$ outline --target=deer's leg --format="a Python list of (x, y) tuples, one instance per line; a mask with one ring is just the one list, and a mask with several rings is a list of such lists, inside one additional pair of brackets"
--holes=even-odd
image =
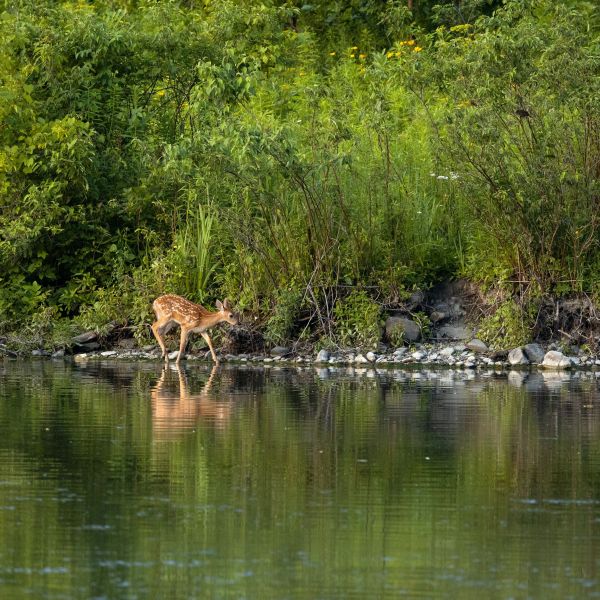
[(207, 343), (209, 347), (212, 357), (214, 362), (218, 364), (220, 362), (219, 361), (215, 353), (211, 340), (209, 336), (206, 332), (202, 332), (201, 334), (204, 339)]
[(151, 327), (154, 335), (158, 342), (162, 352), (162, 356), (168, 363), (168, 355), (164, 341), (162, 337), (162, 330), (165, 324), (160, 322), (161, 321), (156, 321)]
[(189, 330), (182, 326), (181, 327), (181, 331), (180, 344), (178, 356), (176, 362), (178, 364), (180, 363), (181, 357), (184, 351), (186, 346), (189, 333)]

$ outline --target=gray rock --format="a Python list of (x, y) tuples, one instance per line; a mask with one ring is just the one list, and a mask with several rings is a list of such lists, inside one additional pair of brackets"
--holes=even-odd
[(63, 349), (58, 349), (52, 354), (52, 358), (63, 358), (65, 355), (65, 350)]
[(412, 352), (411, 356), (414, 360), (418, 361), (422, 360), (427, 357), (427, 353), (423, 351), (417, 351), (413, 353)]
[(94, 341), (92, 342), (77, 344), (76, 346), (76, 350), (81, 353), (91, 352), (100, 348), (100, 343)]
[(531, 343), (524, 346), (523, 350), (530, 362), (535, 363), (541, 363), (544, 359), (545, 354), (543, 349), (540, 344), (535, 343)]
[(424, 293), (420, 290), (416, 290), (418, 291), (413, 292), (409, 298), (409, 303), (415, 307), (419, 306), (420, 305), (424, 302), (425, 297)]
[(368, 363), (368, 359), (364, 356), (362, 354), (358, 354), (354, 359), (354, 362), (357, 363)]
[(50, 356), (50, 354), (48, 351), (41, 349), (36, 349), (31, 352), (31, 355), (35, 357), (41, 357)]
[[(177, 359), (179, 355), (179, 351), (173, 351), (168, 354), (169, 361), (170, 360), (175, 360)], [(185, 357), (186, 356), (182, 355), (182, 359), (185, 359)]]
[(136, 340), (133, 338), (122, 338), (117, 341), (116, 345), (120, 348), (125, 349), (130, 349), (130, 350), (136, 347)]
[(439, 354), (444, 357), (448, 357), (453, 355), (455, 351), (454, 347), (449, 346), (442, 348), (439, 352)]
[(430, 315), (430, 319), (434, 324), (442, 322), (442, 321), (447, 319), (448, 317), (447, 313), (438, 310), (434, 310)]
[(410, 342), (415, 342), (419, 340), (421, 336), (421, 331), (419, 325), (410, 319), (405, 317), (391, 316), (386, 320), (385, 327), (386, 335), (390, 338), (395, 335), (402, 334), (405, 341)]
[(400, 357), (407, 353), (408, 351), (409, 350), (405, 347), (402, 347), (395, 350), (394, 349), (393, 356), (396, 357)]
[(545, 354), (542, 364), (543, 367), (550, 369), (569, 369), (572, 365), (571, 359), (567, 357), (559, 351), (550, 351)]
[(104, 351), (99, 354), (103, 357), (109, 357), (114, 356), (118, 353), (117, 352), (113, 350), (108, 350), (110, 351)]
[(466, 344), (466, 348), (474, 352), (484, 352), (488, 351), (488, 346), (482, 341), (476, 338), (474, 338)]
[(330, 354), (327, 350), (323, 349), (321, 349), (318, 353), (316, 358), (316, 362), (328, 362), (329, 358), (330, 358)]
[(290, 352), (290, 348), (281, 346), (277, 346), (273, 348), (272, 348), (270, 352), (271, 356), (277, 356), (281, 357), (289, 354)]
[(85, 344), (97, 340), (97, 333), (93, 331), (88, 331), (72, 338), (72, 342), (77, 345)]
[(0, 344), (0, 355), (3, 355), (11, 357), (17, 357), (18, 355), (17, 353), (7, 348), (4, 344)]
[(508, 356), (508, 360), (509, 364), (516, 366), (517, 365), (526, 365), (530, 363), (522, 348), (520, 347), (514, 349), (509, 352)]
[(367, 360), (370, 362), (374, 362), (377, 358), (376, 354), (373, 352), (368, 352), (366, 355)]
[(468, 339), (472, 337), (472, 330), (466, 327), (445, 325), (438, 329), (438, 336), (443, 337), (450, 339), (457, 340), (464, 340)]

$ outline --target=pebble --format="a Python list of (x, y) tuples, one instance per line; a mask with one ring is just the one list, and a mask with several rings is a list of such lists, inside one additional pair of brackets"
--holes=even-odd
[[(357, 352), (335, 353), (322, 349), (316, 356), (269, 356), (265, 354), (227, 354), (222, 356), (220, 360), (241, 363), (275, 363), (285, 368), (285, 363), (294, 363), (300, 366), (302, 363), (315, 364), (318, 358), (327, 356), (326, 364), (335, 371), (340, 370), (333, 365), (363, 365), (368, 368), (348, 368), (353, 373), (362, 373), (372, 377), (374, 373), (372, 366), (380, 367), (406, 365), (418, 363), (423, 367), (430, 365), (448, 366), (454, 369), (464, 368), (465, 377), (474, 377), (473, 370), (479, 367), (497, 368), (500, 373), (505, 372), (512, 359), (516, 364), (526, 366), (525, 373), (535, 372), (538, 368), (537, 364), (532, 365), (526, 352), (527, 346), (514, 349), (506, 360), (493, 359), (464, 345), (454, 342), (452, 346), (441, 344), (419, 344), (410, 348), (402, 346), (393, 350), (381, 345), (378, 353), (371, 351), (364, 353)], [(78, 362), (101, 358), (113, 358), (117, 360), (147, 360), (160, 362), (160, 354), (156, 346), (146, 346), (139, 349), (114, 349), (89, 351), (74, 355), (72, 359)], [(565, 356), (557, 353), (563, 360), (562, 368), (571, 366), (580, 368), (575, 375), (583, 369), (597, 372), (600, 365), (600, 355), (592, 356), (583, 353), (579, 356)], [(193, 361), (211, 361), (210, 352), (192, 355), (183, 355), (182, 359)], [(65, 358), (65, 350), (58, 350), (51, 356), (55, 358)], [(176, 360), (178, 355), (176, 350), (168, 354), (171, 361)], [(50, 353), (34, 352), (38, 356), (50, 356)]]

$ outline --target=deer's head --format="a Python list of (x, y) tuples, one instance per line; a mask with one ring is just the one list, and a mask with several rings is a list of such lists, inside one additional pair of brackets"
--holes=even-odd
[(239, 323), (239, 318), (232, 310), (228, 299), (225, 299), (222, 303), (219, 301), (216, 302), (216, 306), (222, 316), (223, 320), (235, 326)]

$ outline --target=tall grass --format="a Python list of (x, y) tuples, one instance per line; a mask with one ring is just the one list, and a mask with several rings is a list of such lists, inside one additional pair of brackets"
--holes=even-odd
[(175, 235), (173, 256), (174, 262), (174, 269), (179, 275), (178, 286), (182, 293), (201, 302), (205, 301), (210, 284), (211, 277), (216, 269), (215, 256), (212, 250), (214, 217), (213, 210), (209, 201), (204, 205), (199, 202), (196, 194), (190, 193), (181, 226)]

